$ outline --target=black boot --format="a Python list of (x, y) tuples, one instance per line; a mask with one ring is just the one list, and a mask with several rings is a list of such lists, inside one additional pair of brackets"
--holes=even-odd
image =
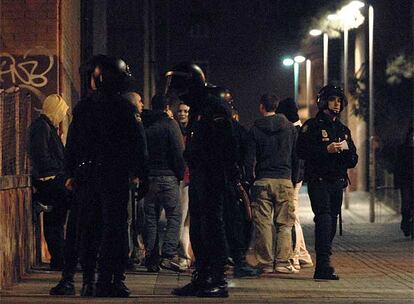
[(178, 296), (197, 296), (197, 295), (200, 290), (202, 284), (203, 286), (202, 280), (202, 276), (199, 272), (195, 270), (192, 274), (192, 278), (191, 282), (180, 288), (176, 288), (172, 290), (171, 294)]
[(125, 280), (125, 275), (123, 274), (115, 275), (114, 274), (113, 287), (113, 297), (125, 298), (130, 296), (130, 291), (124, 282)]
[(113, 291), (112, 274), (100, 272), (99, 274), (98, 272), (98, 277), (96, 285), (96, 297), (110, 297), (112, 296), (114, 292)]
[(227, 286), (227, 282), (223, 271), (219, 273), (214, 273), (209, 276), (206, 282), (199, 290), (197, 294), (197, 297), (220, 298), (224, 298), (229, 296)]
[(54, 287), (50, 289), (49, 294), (52, 295), (66, 295), (64, 296), (71, 295), (75, 295), (75, 290), (73, 276), (71, 277), (63, 277), (58, 284)]
[(313, 278), (316, 280), (339, 280), (339, 276), (336, 274), (335, 270), (332, 266), (329, 266), (325, 267), (317, 267), (315, 270)]
[(81, 290), (80, 295), (83, 297), (94, 297), (96, 294), (96, 286), (95, 273), (84, 273), (83, 276), (83, 281)]

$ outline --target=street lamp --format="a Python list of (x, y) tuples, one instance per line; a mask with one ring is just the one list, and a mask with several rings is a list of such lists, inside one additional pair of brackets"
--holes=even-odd
[(323, 34), (323, 84), (325, 87), (328, 83), (328, 40), (329, 38), (327, 33), (322, 31), (318, 29), (312, 29), (309, 33), (310, 35), (315, 37)]

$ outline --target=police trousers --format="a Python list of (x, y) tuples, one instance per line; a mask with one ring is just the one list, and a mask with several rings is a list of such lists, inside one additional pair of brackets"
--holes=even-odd
[(336, 234), (337, 222), (338, 216), (340, 212), (342, 203), (344, 180), (340, 179), (331, 181), (320, 178), (316, 178), (308, 182), (308, 192), (311, 203), (311, 206), (314, 214), (315, 232), (316, 268), (323, 268), (329, 266), (332, 253), (332, 243)]

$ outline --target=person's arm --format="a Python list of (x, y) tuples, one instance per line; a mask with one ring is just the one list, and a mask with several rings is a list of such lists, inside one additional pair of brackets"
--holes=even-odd
[(42, 171), (48, 172), (60, 169), (58, 162), (54, 159), (50, 152), (49, 142), (51, 135), (52, 130), (48, 124), (43, 122), (37, 125), (31, 130), (30, 135), (30, 154), (32, 161), (38, 168), (42, 168)]
[(254, 171), (256, 159), (256, 144), (253, 127), (248, 133), (247, 138), (247, 147), (245, 161), (246, 178), (250, 185), (252, 185), (254, 181), (255, 178)]
[(174, 120), (170, 120), (169, 125), (168, 132), (170, 149), (171, 165), (173, 166), (173, 170), (178, 180), (182, 180), (184, 176), (185, 166), (185, 162), (183, 157), (184, 147), (183, 139), (181, 133), (178, 123)]
[(341, 154), (342, 156), (343, 161), (345, 164), (346, 168), (353, 168), (357, 165), (358, 161), (358, 156), (357, 154), (355, 145), (352, 139), (350, 130), (346, 127), (347, 142), (349, 150), (342, 150)]

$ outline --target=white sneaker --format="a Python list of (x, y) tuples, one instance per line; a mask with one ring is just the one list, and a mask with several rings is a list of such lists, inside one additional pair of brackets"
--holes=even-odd
[(276, 265), (275, 270), (276, 273), (292, 274), (299, 273), (299, 270), (295, 269), (292, 265)]
[(301, 268), (310, 268), (314, 266), (314, 265), (310, 256), (309, 257), (299, 258), (298, 261), (300, 265)]
[(292, 259), (292, 263), (293, 267), (297, 270), (300, 270), (301, 269), (301, 265), (298, 258), (294, 258)]

